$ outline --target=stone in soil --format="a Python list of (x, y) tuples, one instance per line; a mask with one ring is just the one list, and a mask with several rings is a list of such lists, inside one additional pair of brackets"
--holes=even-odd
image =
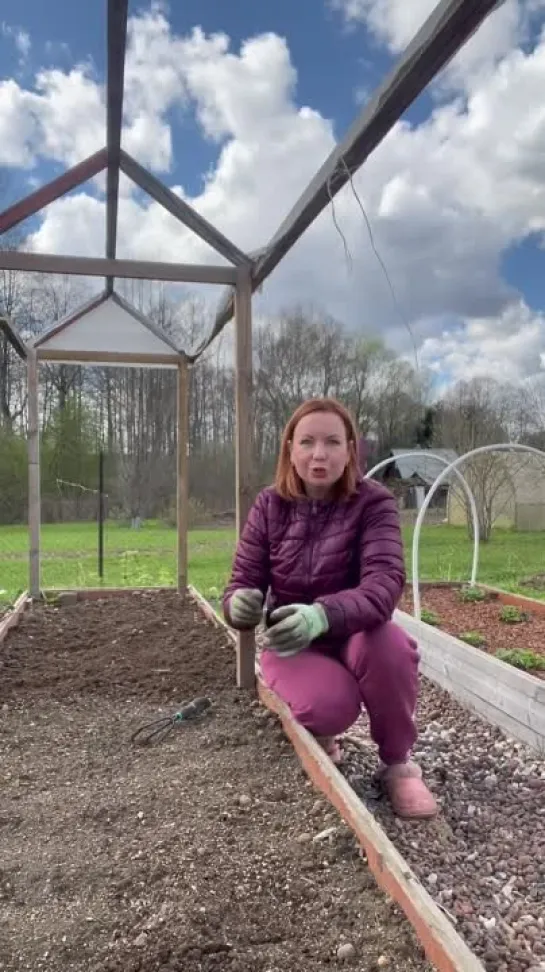
[[(378, 890), (354, 840), (330, 806), (308, 787), (294, 752), (274, 720), (246, 694), (234, 689), (234, 653), (224, 633), (205, 621), (193, 603), (175, 594), (138, 594), (62, 608), (34, 608), (0, 648), (2, 717), (0, 724), (0, 903), (2, 918), (0, 969), (4, 972), (249, 972), (316, 972), (344, 967), (365, 972), (382, 966), (394, 972), (432, 972), (411, 929), (395, 905)], [(176, 710), (182, 700), (209, 694), (215, 703), (208, 719), (176, 729), (162, 744), (146, 747), (131, 746), (130, 735), (140, 724)]]
[(419, 711), (420, 737), (413, 753), (440, 805), (440, 815), (432, 822), (403, 822), (397, 819), (373, 782), (377, 756), (368, 734), (367, 722), (363, 719), (351, 731), (344, 744), (345, 758), (340, 770), (373, 813), (428, 890), (490, 972), (527, 972), (545, 962), (545, 761), (522, 744), (506, 738), (501, 732), (468, 712), (442, 690), (423, 678)]
[[(496, 596), (490, 594), (485, 601), (467, 603), (459, 600), (459, 588), (444, 586), (425, 586), (421, 592), (422, 607), (436, 614), (439, 618), (438, 629), (457, 637), (464, 633), (473, 632), (483, 635), (486, 642), (479, 648), (493, 655), (499, 649), (530, 651), (545, 656), (545, 613), (532, 613), (531, 607), (523, 610), (530, 615), (529, 619), (515, 624), (502, 622), (499, 616), (503, 605)], [(412, 590), (408, 587), (400, 604), (400, 609), (408, 613), (413, 614)]]

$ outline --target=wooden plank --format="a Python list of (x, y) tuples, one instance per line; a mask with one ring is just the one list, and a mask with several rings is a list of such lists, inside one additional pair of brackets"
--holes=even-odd
[(514, 738), (539, 750), (545, 749), (545, 682), (504, 663), (482, 651), (466, 644), (397, 610), (394, 618), (419, 644), (422, 674), (446, 690), (463, 705), (471, 709)]
[(530, 597), (496, 588), (489, 585), (479, 584), (480, 588), (492, 594), (497, 595), (498, 600), (501, 604), (517, 606), (522, 610), (541, 615), (545, 614), (545, 601), (538, 601)]
[(103, 171), (107, 163), (107, 152), (105, 147), (81, 162), (0, 213), (0, 235), (7, 232), (23, 221), (39, 212), (45, 207)]
[[(108, 56), (107, 61), (107, 151), (108, 155), (106, 197), (107, 206), (106, 215), (106, 257), (113, 260), (116, 255), (118, 220), (121, 138), (123, 108), (123, 99), (128, 11), (128, 0), (108, 0), (107, 45)], [(106, 281), (107, 293), (113, 293), (114, 276), (109, 276)]]
[[(252, 349), (252, 299), (251, 276), (249, 270), (239, 270), (236, 293), (235, 334), (236, 380), (236, 521), (237, 539), (240, 535), (254, 498), (253, 439), (253, 372)], [(237, 685), (242, 688), (251, 688), (255, 686), (255, 635), (253, 631), (238, 633), (237, 656)]]
[(460, 658), (452, 657), (446, 649), (443, 658), (438, 658), (436, 647), (431, 646), (420, 641), (420, 650), (423, 674), (429, 673), (446, 681), (453, 691), (458, 688), (471, 692), (475, 697), (497, 712), (495, 723), (507, 713), (514, 722), (545, 735), (545, 705), (533, 696), (527, 696), (506, 684), (502, 685), (493, 680), (490, 676), (478, 670), (471, 670)]
[(13, 271), (67, 274), (86, 276), (114, 277), (163, 281), (215, 284), (229, 284), (236, 282), (236, 268), (227, 266), (160, 263), (162, 262), (68, 256), (53, 254), (0, 250), (0, 269)]
[(61, 363), (101, 364), (115, 366), (141, 366), (178, 368), (181, 356), (173, 352), (164, 354), (152, 352), (148, 353), (114, 352), (82, 351), (43, 348), (39, 347), (35, 350), (39, 361), (47, 361)]
[(30, 600), (27, 592), (23, 592), (16, 600), (13, 606), (0, 621), (0, 644), (5, 640), (9, 631), (18, 625), (25, 610), (30, 602)]
[(189, 439), (189, 370), (185, 361), (178, 365), (177, 380), (177, 574), (178, 591), (186, 590), (188, 578), (188, 541), (189, 519), (189, 457), (188, 453)]
[(137, 185), (152, 197), (167, 211), (191, 230), (226, 259), (236, 266), (250, 268), (252, 264), (251, 258), (244, 253), (204, 217), (137, 162), (127, 153), (121, 150), (120, 156), (121, 170)]
[(143, 587), (128, 587), (118, 588), (108, 587), (73, 589), (59, 588), (48, 588), (44, 590), (44, 596), (50, 598), (58, 598), (60, 603), (74, 603), (87, 600), (96, 600), (100, 599), (120, 597), (132, 594), (148, 593), (153, 594), (162, 592), (167, 593), (176, 591), (176, 587), (170, 586), (166, 587), (162, 586), (154, 587), (145, 586)]
[(29, 487), (28, 510), (29, 534), (29, 593), (31, 598), (36, 599), (40, 598), (40, 527), (41, 517), (40, 462), (39, 405), (39, 371), (37, 355), (35, 349), (29, 349), (27, 356), (28, 461), (28, 481)]

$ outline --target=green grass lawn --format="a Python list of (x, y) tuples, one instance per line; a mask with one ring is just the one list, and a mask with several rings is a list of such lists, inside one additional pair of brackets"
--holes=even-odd
[[(138, 531), (117, 523), (108, 523), (105, 532), (105, 586), (167, 586), (176, 583), (176, 535), (173, 529), (155, 522), (148, 522)], [(42, 587), (47, 588), (99, 587), (97, 568), (97, 529), (94, 523), (59, 524), (42, 527)], [(545, 533), (517, 533), (497, 530), (488, 544), (481, 545), (479, 580), (507, 589), (545, 598), (545, 591), (537, 592), (519, 585), (522, 579), (545, 571)], [(431, 525), (422, 530), (420, 562), (422, 580), (465, 580), (470, 577), (472, 545), (464, 528)], [(232, 529), (192, 530), (189, 537), (189, 581), (212, 599), (218, 596), (228, 576), (236, 536)], [(28, 586), (28, 533), (25, 526), (0, 527), (0, 600), (9, 601)], [(412, 541), (412, 528), (406, 528), (405, 539), (409, 575)]]

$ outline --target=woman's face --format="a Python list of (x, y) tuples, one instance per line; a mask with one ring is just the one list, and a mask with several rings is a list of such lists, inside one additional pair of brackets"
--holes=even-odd
[(301, 419), (295, 427), (290, 454), (291, 462), (305, 486), (307, 494), (314, 498), (323, 498), (328, 495), (332, 487), (342, 476), (350, 456), (350, 449), (344, 424), (341, 418), (333, 412), (314, 412)]

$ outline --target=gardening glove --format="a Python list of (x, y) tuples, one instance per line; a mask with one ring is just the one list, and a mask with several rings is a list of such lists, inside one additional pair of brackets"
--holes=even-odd
[(267, 629), (266, 636), (267, 647), (282, 657), (286, 658), (297, 654), (305, 648), (314, 640), (324, 634), (328, 629), (329, 625), (324, 608), (320, 605), (293, 604), (274, 610), (270, 616), (272, 627)]
[(258, 589), (250, 589), (242, 588), (234, 592), (229, 602), (229, 613), (235, 626), (241, 626), (251, 628), (257, 626), (262, 619), (263, 601), (263, 593)]

